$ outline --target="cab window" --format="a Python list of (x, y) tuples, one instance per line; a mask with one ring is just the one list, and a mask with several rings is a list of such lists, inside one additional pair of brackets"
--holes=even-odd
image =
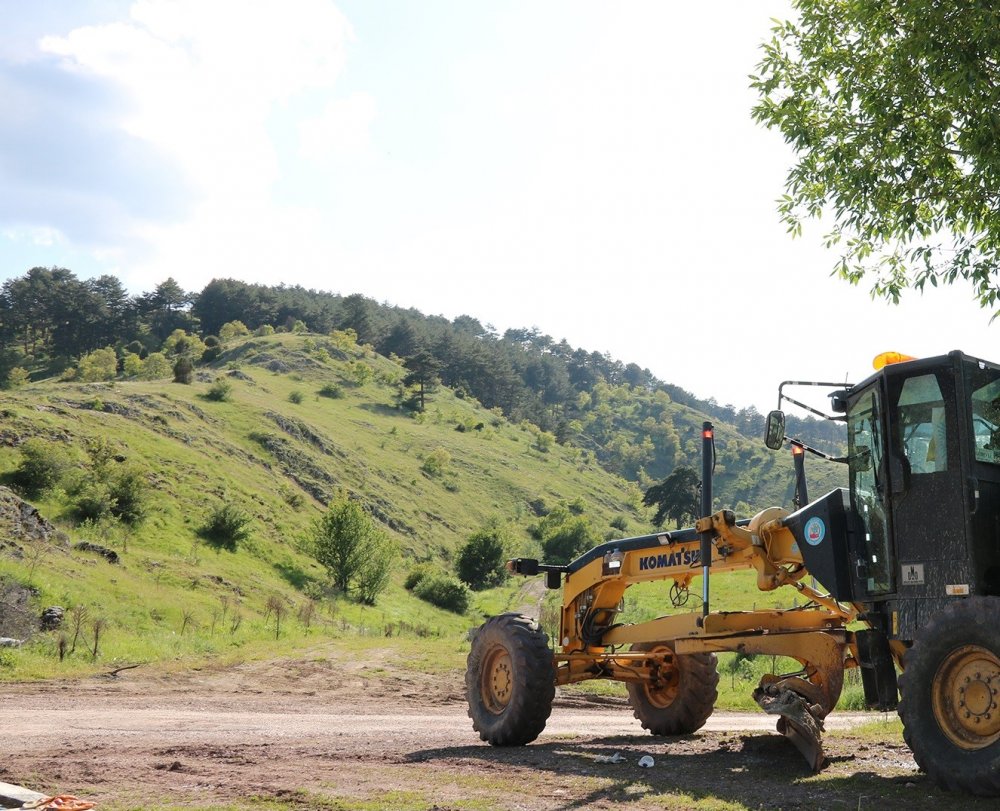
[(862, 568), (858, 570), (868, 596), (892, 592), (894, 571), (890, 565), (890, 551), (886, 512), (883, 500), (885, 488), (881, 423), (878, 392), (874, 388), (859, 397), (848, 412), (848, 435), (852, 506), (864, 524)]
[(969, 377), (972, 388), (971, 401), (976, 461), (1000, 465), (1000, 370), (994, 369), (982, 365)]
[(904, 381), (899, 397), (897, 429), (899, 433), (898, 444), (907, 460), (911, 474), (923, 474), (947, 471), (947, 428), (944, 399), (935, 374), (910, 377)]

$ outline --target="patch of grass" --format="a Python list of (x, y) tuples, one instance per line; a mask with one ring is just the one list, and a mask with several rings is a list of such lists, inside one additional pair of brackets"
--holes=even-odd
[(903, 725), (901, 719), (894, 713), (884, 713), (882, 719), (854, 727), (849, 730), (832, 730), (825, 734), (829, 737), (856, 739), (867, 742), (903, 744)]

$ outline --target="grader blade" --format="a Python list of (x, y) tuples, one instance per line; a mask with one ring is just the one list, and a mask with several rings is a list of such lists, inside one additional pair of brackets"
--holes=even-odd
[(804, 757), (812, 770), (817, 773), (823, 766), (826, 760), (823, 752), (821, 737), (824, 727), (820, 717), (821, 709), (818, 704), (811, 704), (791, 687), (786, 686), (787, 680), (780, 683), (763, 684), (754, 691), (753, 698), (766, 713), (779, 716), (776, 729), (791, 741)]

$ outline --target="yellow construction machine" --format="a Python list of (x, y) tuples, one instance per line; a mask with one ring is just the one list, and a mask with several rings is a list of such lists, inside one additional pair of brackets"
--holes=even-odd
[[(790, 443), (796, 463), (798, 509), (769, 508), (742, 522), (728, 510), (712, 510), (714, 439), (710, 422), (703, 428), (702, 515), (693, 528), (605, 542), (565, 566), (517, 558), (507, 566), (520, 575), (544, 574), (549, 589), (563, 589), (559, 636), (555, 651), (535, 620), (512, 613), (491, 618), (479, 628), (473, 640), (466, 677), (469, 714), (482, 739), (496, 746), (525, 745), (544, 731), (557, 686), (598, 678), (624, 681), (635, 716), (652, 735), (688, 735), (701, 727), (713, 711), (718, 681), (716, 653), (726, 651), (787, 657), (799, 663), (794, 672), (765, 675), (754, 694), (760, 706), (778, 716), (777, 727), (798, 747), (814, 770), (824, 763), (820, 737), (824, 717), (836, 707), (847, 668), (860, 668), (867, 707), (900, 712), (906, 740), (919, 766), (942, 787), (990, 796), (1000, 793), (1000, 365), (954, 353), (920, 360), (894, 354), (876, 359), (876, 373), (857, 385), (787, 381), (779, 387), (779, 410), (769, 413), (765, 444), (774, 451)], [(804, 453), (822, 453), (785, 434), (784, 401), (847, 424), (848, 470), (849, 485), (808, 503), (802, 464)], [(711, 576), (753, 568), (759, 590), (793, 589), (805, 604), (793, 609), (729, 611), (711, 609)], [(619, 622), (625, 590), (638, 583), (669, 580), (674, 605), (700, 577), (701, 611), (671, 614), (633, 625)], [(830, 415), (784, 393), (796, 384), (830, 388)]]

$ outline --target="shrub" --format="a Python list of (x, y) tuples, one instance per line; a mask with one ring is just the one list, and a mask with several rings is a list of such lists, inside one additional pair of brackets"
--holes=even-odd
[(628, 525), (627, 519), (623, 516), (619, 515), (614, 517), (610, 522), (611, 527), (624, 533), (627, 529)]
[(13, 389), (19, 388), (29, 382), (29, 374), (23, 367), (14, 367), (8, 372), (6, 384), (8, 388)]
[(468, 610), (469, 600), (469, 591), (465, 585), (454, 576), (438, 572), (429, 574), (420, 580), (413, 591), (417, 597), (438, 607), (459, 614), (463, 614)]
[(366, 385), (373, 377), (374, 373), (368, 365), (362, 362), (353, 361), (349, 364), (350, 372), (356, 385), (360, 387)]
[(193, 372), (193, 365), (188, 357), (182, 355), (176, 361), (173, 366), (174, 383), (190, 384)]
[(293, 390), (289, 395), (288, 398), (290, 402), (297, 405), (303, 402), (304, 397), (301, 391), (297, 390)]
[(356, 347), (358, 338), (357, 332), (352, 327), (342, 331), (334, 330), (329, 334), (333, 340), (336, 347), (343, 350), (349, 350)]
[(74, 509), (77, 519), (81, 521), (99, 521), (110, 514), (113, 502), (108, 488), (103, 482), (93, 481), (86, 484), (77, 494)]
[(223, 348), (219, 337), (213, 335), (209, 335), (204, 338), (205, 349), (201, 356), (202, 363), (209, 363), (215, 360), (221, 355)]
[(162, 351), (165, 355), (172, 356), (177, 356), (186, 355), (194, 357), (200, 357), (203, 353), (205, 349), (205, 345), (199, 337), (187, 333), (182, 329), (176, 329), (167, 338), (163, 344)]
[(19, 449), (22, 458), (19, 466), (14, 473), (13, 479), (16, 486), (30, 494), (37, 494), (58, 486), (68, 471), (71, 463), (67, 453), (63, 448), (51, 442), (37, 438), (31, 438), (22, 443)]
[(143, 362), (137, 353), (126, 352), (123, 359), (123, 374), (127, 377), (138, 377), (142, 374)]
[(548, 563), (559, 564), (567, 563), (596, 544), (599, 539), (586, 516), (573, 516), (565, 505), (558, 505), (532, 529), (532, 534), (541, 541), (544, 561)]
[(439, 447), (427, 455), (420, 469), (429, 476), (441, 476), (445, 474), (451, 461), (451, 455), (446, 449)]
[(227, 401), (230, 397), (232, 389), (232, 384), (226, 379), (222, 377), (218, 377), (206, 393), (206, 397), (210, 400), (218, 402)]
[(149, 380), (162, 379), (167, 377), (171, 374), (172, 368), (169, 362), (163, 354), (158, 352), (154, 352), (149, 354), (143, 361), (142, 367), (139, 377), (144, 380)]
[(374, 605), (378, 596), (388, 586), (393, 562), (397, 553), (396, 547), (384, 536), (367, 552), (364, 564), (358, 572), (355, 581), (355, 588), (359, 599), (363, 604)]
[(217, 507), (210, 512), (200, 530), (202, 537), (213, 544), (234, 551), (240, 543), (246, 541), (250, 536), (250, 527), (252, 519), (247, 512), (232, 504), (228, 503)]
[(504, 566), (510, 538), (510, 533), (507, 527), (495, 521), (472, 534), (459, 550), (456, 562), (456, 570), (459, 578), (475, 591), (494, 587), (503, 583), (508, 575)]
[(254, 332), (254, 336), (259, 337), (269, 336), (275, 334), (275, 330), (273, 326), (268, 324), (265, 324), (258, 327)]
[(413, 591), (421, 581), (437, 569), (430, 563), (421, 563), (413, 567), (408, 573), (404, 581), (404, 588), (409, 591)]
[(249, 330), (243, 322), (238, 320), (234, 320), (223, 325), (220, 329), (219, 337), (223, 342), (231, 340), (235, 338), (249, 335)]
[(333, 384), (326, 384), (318, 392), (319, 396), (335, 399), (341, 398), (343, 395), (343, 390), (340, 386)]
[(148, 488), (143, 474), (135, 467), (113, 472), (107, 481), (102, 480), (100, 474), (95, 471), (95, 478), (82, 486), (76, 496), (74, 511), (79, 520), (87, 520), (98, 521), (110, 515), (129, 525), (137, 525), (146, 517)]
[(141, 523), (147, 515), (148, 509), (148, 484), (144, 473), (138, 468), (130, 466), (117, 471), (110, 481), (109, 491), (112, 501), (110, 509), (112, 514), (125, 523), (133, 525)]
[(542, 431), (538, 431), (535, 437), (535, 441), (534, 445), (535, 449), (542, 453), (548, 453), (555, 441), (555, 436), (548, 432)]
[(103, 349), (97, 349), (83, 356), (78, 364), (76, 379), (85, 382), (95, 382), (111, 380), (117, 375), (117, 357), (114, 349), (108, 347)]

